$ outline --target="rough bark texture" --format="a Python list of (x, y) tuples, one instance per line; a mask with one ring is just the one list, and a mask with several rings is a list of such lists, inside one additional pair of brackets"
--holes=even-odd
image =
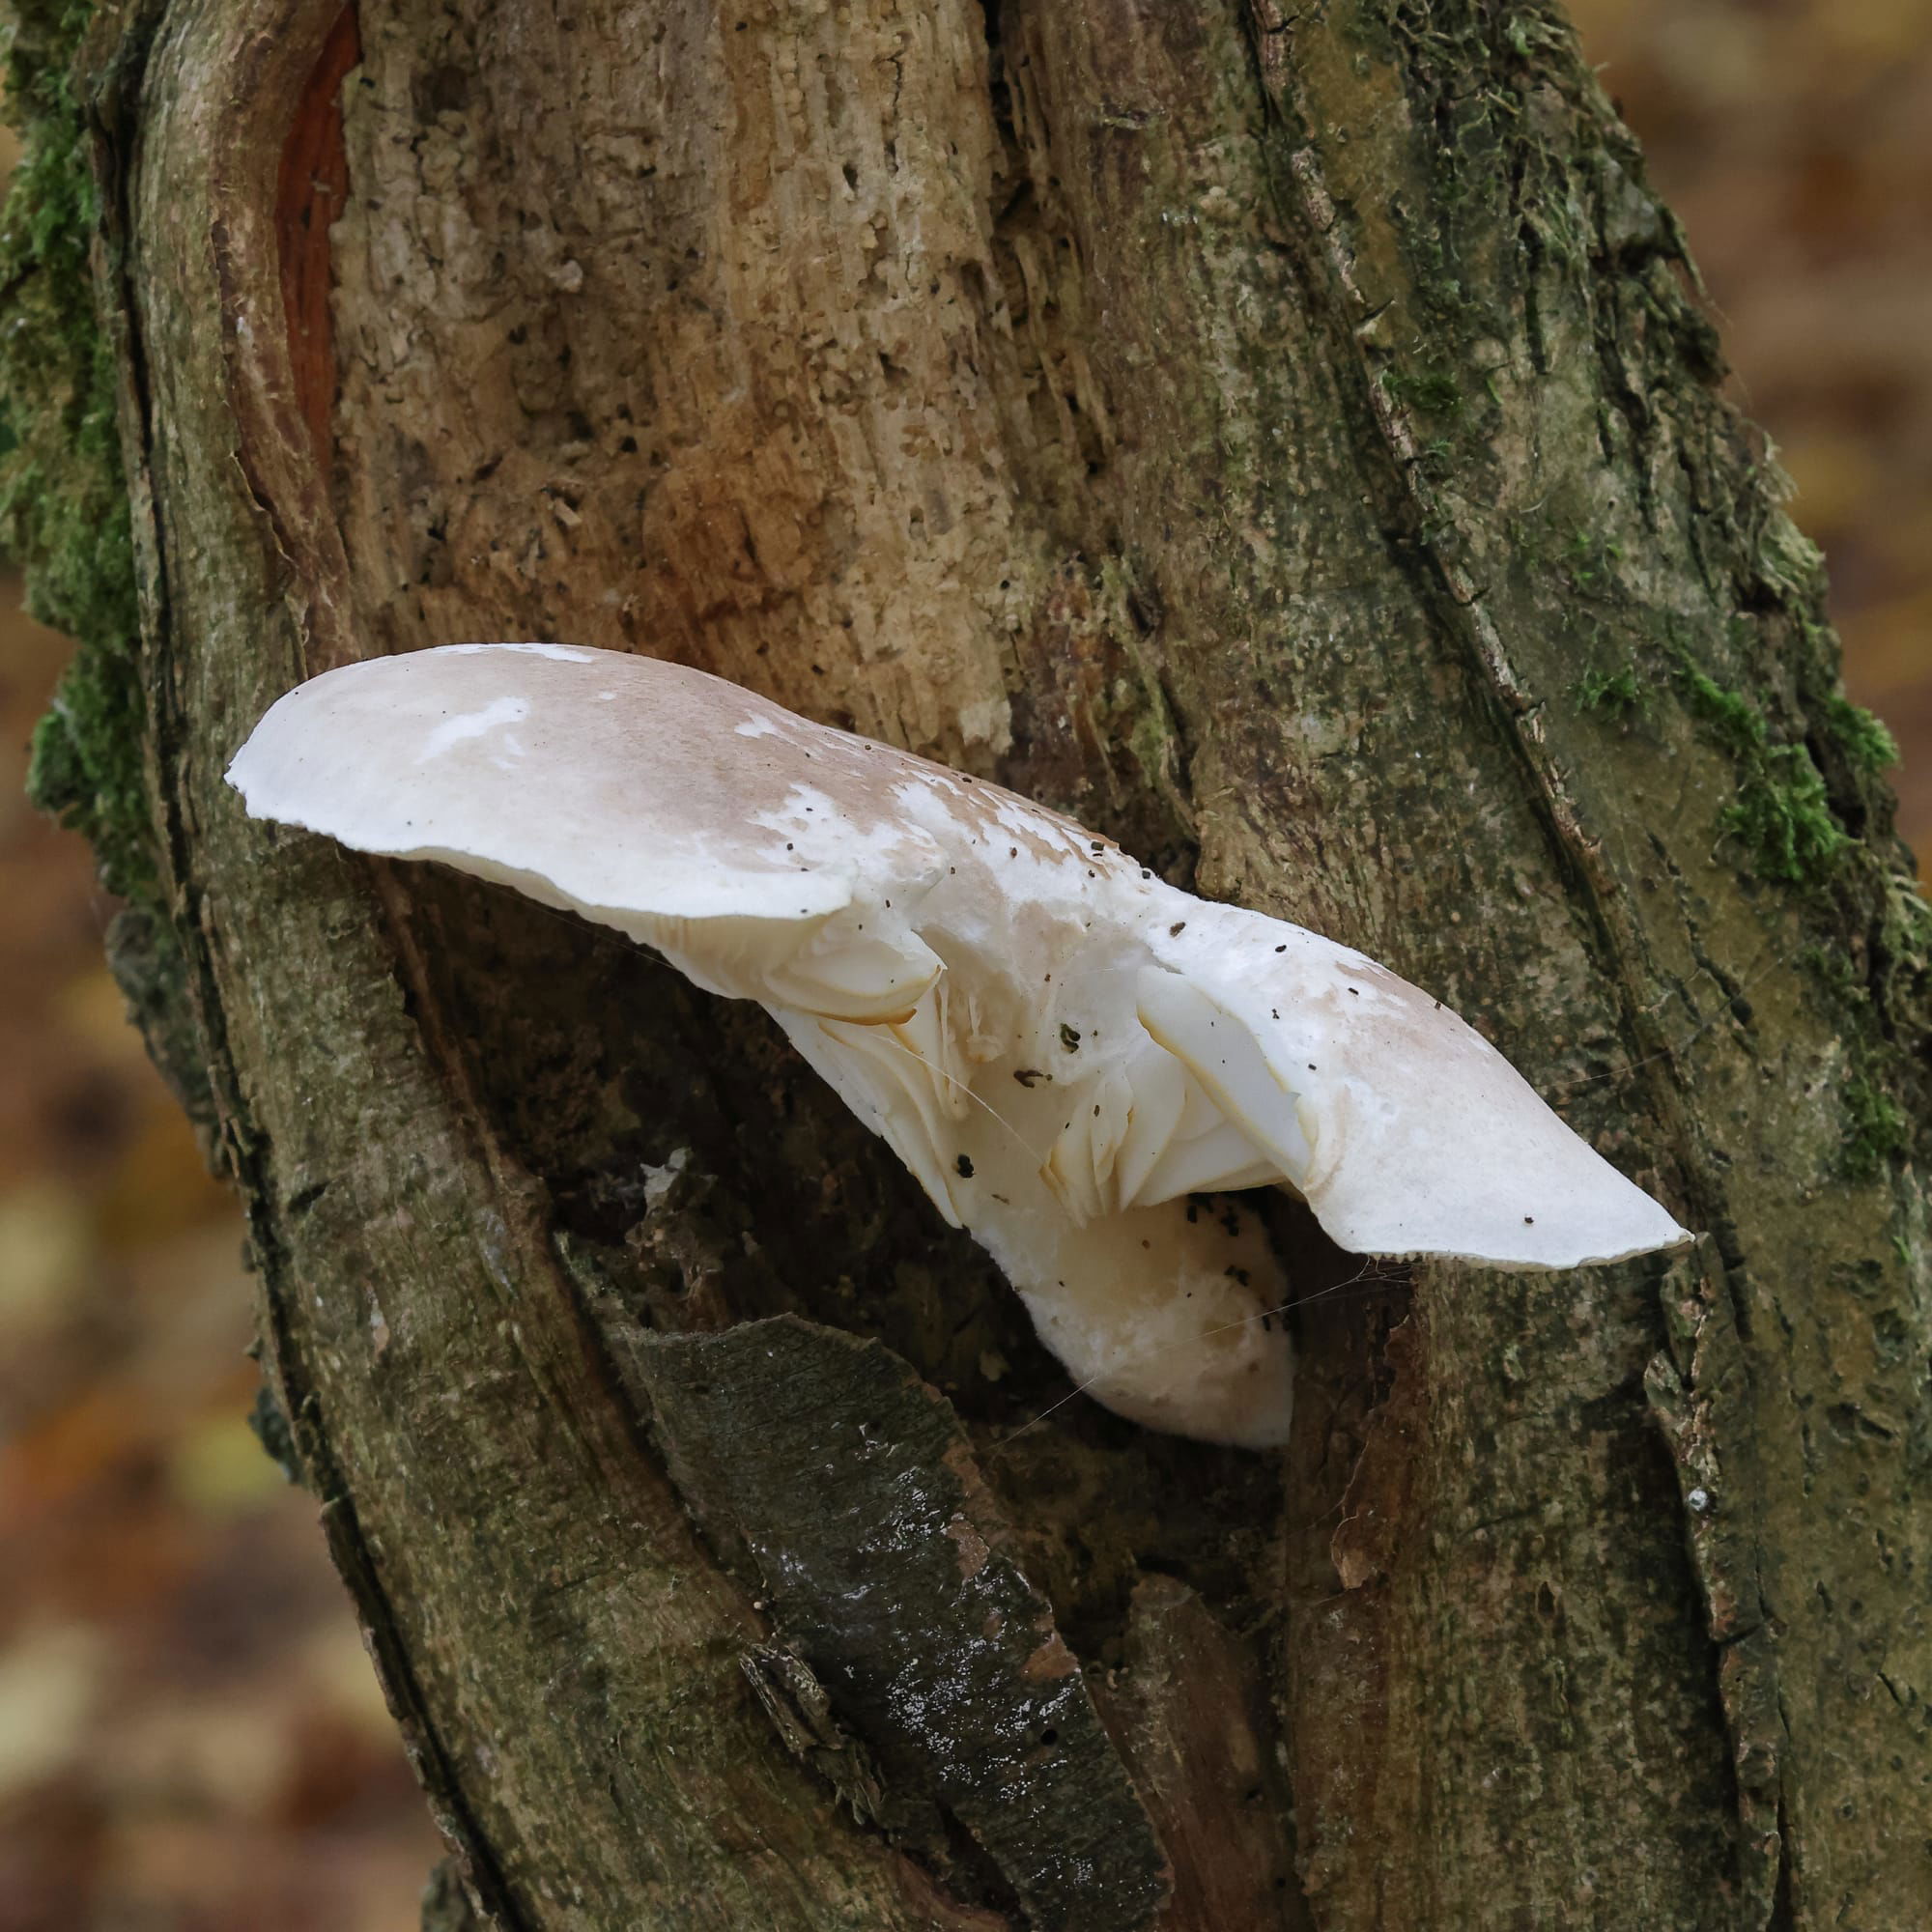
[[(1841, 699), (1815, 557), (1786, 521), (1765, 447), (1730, 411), (1675, 231), (1556, 14), (1471, 0), (1006, 0), (1004, 5), (365, 0), (163, 0), (99, 20), (80, 66), (101, 191), (99, 294), (117, 353), (141, 596), (140, 691), (156, 878), (123, 959), (249, 1207), (269, 1380), (474, 1905), (504, 1928), (569, 1927), (1910, 1927), (1932, 1918), (1925, 916), (1890, 833), (1881, 733)], [(994, 1273), (750, 1010), (709, 1000), (621, 942), (500, 893), (249, 824), (218, 774), (254, 717), (296, 679), (355, 656), (473, 637), (551, 637), (672, 655), (1067, 809), (1179, 879), (1355, 943), (1460, 1007), (1606, 1152), (1705, 1234), (1692, 1256), (1546, 1280), (1438, 1266), (1361, 1273), (1283, 1203), (1274, 1224), (1303, 1281), (1297, 1439), (1268, 1460), (1148, 1435), (1066, 1394)]]

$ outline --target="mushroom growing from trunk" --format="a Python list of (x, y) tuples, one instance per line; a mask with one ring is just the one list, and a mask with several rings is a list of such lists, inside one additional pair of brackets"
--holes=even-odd
[(1293, 1293), (1253, 1212), (1193, 1212), (1188, 1196), (1278, 1185), (1294, 1191), (1343, 1248), (1550, 1270), (1616, 1260), (1690, 1239), (1673, 1218), (1572, 1133), (1494, 1048), (1440, 1004), (1360, 953), (1288, 923), (1179, 892), (1070, 820), (986, 782), (798, 716), (702, 671), (622, 653), (546, 643), (457, 644), (342, 667), (291, 691), (262, 720), (227, 773), (252, 815), (320, 832), (369, 854), (440, 861), (609, 925), (656, 950), (703, 989), (762, 1004), (804, 1057), (912, 1171), (941, 1214), (985, 1246), (1026, 1303), (1041, 1337), (1090, 1394), (1133, 1421), (1208, 1440), (1261, 1447), (1284, 1440), (1291, 1409), (1292, 1345), (1276, 1312)]

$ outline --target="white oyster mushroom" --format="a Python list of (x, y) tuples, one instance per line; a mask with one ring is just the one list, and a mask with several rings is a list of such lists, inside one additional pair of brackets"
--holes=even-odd
[(228, 771), (250, 811), (387, 857), (437, 860), (611, 926), (655, 949), (704, 989), (763, 1004), (805, 1058), (904, 1161), (942, 1214), (988, 1249), (1078, 1384), (1129, 1419), (1203, 1439), (1261, 1447), (1284, 1440), (1291, 1411), (1292, 1345), (1277, 1314), (1293, 1293), (1256, 1216), (1236, 1200), (1205, 1210), (1188, 1197), (1278, 1184), (1298, 1193), (1340, 1246), (1369, 1254), (1455, 1257), (1506, 1267), (1565, 1268), (1686, 1242), (1674, 1219), (1572, 1133), (1497, 1052), (1443, 1006), (1361, 954), (1290, 923), (1176, 891), (1097, 836), (1019, 796), (882, 745), (811, 723), (722, 679), (654, 659), (558, 644), (463, 644), (359, 663), (316, 677), (271, 706)]

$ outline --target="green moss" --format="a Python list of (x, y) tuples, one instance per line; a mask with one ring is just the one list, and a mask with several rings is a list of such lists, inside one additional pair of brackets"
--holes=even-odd
[(1641, 685), (1634, 668), (1628, 665), (1614, 671), (1598, 668), (1586, 670), (1572, 689), (1578, 711), (1625, 723), (1642, 709), (1645, 700)]
[(1737, 758), (1750, 757), (1766, 746), (1770, 738), (1767, 725), (1755, 704), (1741, 693), (1724, 689), (1694, 665), (1685, 664), (1684, 675), (1690, 709), (1720, 746)]
[(1762, 876), (1793, 883), (1814, 883), (1823, 878), (1855, 842), (1833, 816), (1824, 780), (1803, 745), (1769, 747), (1754, 769), (1741, 776), (1738, 795), (1720, 815), (1720, 824), (1745, 846), (1754, 871)]
[(1856, 842), (1835, 817), (1824, 779), (1804, 745), (1776, 743), (1758, 705), (1743, 694), (1723, 687), (1688, 661), (1681, 667), (1689, 708), (1710, 735), (1737, 762), (1737, 794), (1719, 814), (1719, 825), (1742, 845), (1751, 870), (1761, 877), (1808, 886), (1822, 882)]
[(1811, 945), (1802, 949), (1798, 955), (1799, 961), (1838, 1000), (1848, 1005), (1866, 1005), (1869, 1001), (1869, 990), (1851, 956), (1841, 945)]
[(1824, 711), (1825, 723), (1855, 767), (1871, 774), (1881, 773), (1899, 762), (1898, 745), (1886, 725), (1872, 713), (1840, 696), (1828, 698)]
[(1400, 404), (1433, 415), (1452, 417), (1460, 412), (1463, 406), (1462, 390), (1454, 375), (1444, 370), (1403, 371), (1389, 366), (1381, 371), (1379, 379), (1385, 391)]
[(1843, 1094), (1844, 1132), (1843, 1170), (1847, 1179), (1858, 1180), (1875, 1179), (1891, 1157), (1905, 1151), (1909, 1139), (1906, 1116), (1889, 1093), (1867, 1077), (1861, 1076), (1848, 1083)]
[(1601, 590), (1611, 577), (1614, 568), (1622, 559), (1622, 546), (1615, 541), (1579, 528), (1572, 533), (1563, 547), (1562, 562), (1573, 585), (1580, 591)]
[(154, 867), (141, 765), (144, 710), (137, 670), (138, 610), (128, 497), (119, 455), (113, 357), (96, 318), (89, 260), (98, 211), (70, 69), (91, 15), (91, 0), (14, 0), (5, 26), (6, 92), (24, 148), (0, 220), (0, 410), (13, 443), (0, 458), (0, 542), (26, 572), (28, 608), (39, 619), (73, 637), (79, 648), (55, 703), (36, 733), (28, 791), (36, 803), (92, 839), (109, 890), (137, 896), (152, 889)]

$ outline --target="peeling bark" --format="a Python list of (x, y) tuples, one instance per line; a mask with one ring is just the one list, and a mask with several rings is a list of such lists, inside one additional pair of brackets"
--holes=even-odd
[[(99, 20), (83, 63), (101, 192), (100, 307), (118, 354), (142, 597), (147, 775), (180, 990), (163, 1002), (131, 960), (152, 1036), (207, 1067), (211, 1139), (248, 1205), (268, 1378), (469, 1895), (440, 1880), (435, 1922), (586, 1927), (1907, 1927), (1932, 1918), (1925, 1124), (1928, 929), (1765, 449), (1717, 393), (1720, 365), (1674, 227), (1557, 17), (1540, 7), (1200, 0), (454, 7), (413, 0), (165, 0)], [(1356, 1267), (1284, 1202), (1271, 1224), (1302, 1284), (1297, 1435), (1280, 1460), (1152, 1437), (1068, 1395), (995, 1274), (752, 1011), (706, 999), (635, 949), (500, 892), (249, 824), (218, 774), (255, 716), (299, 677), (369, 653), (484, 637), (549, 637), (670, 655), (1066, 809), (1183, 883), (1310, 924), (1385, 959), (1478, 1023), (1593, 1142), (1705, 1235), (1690, 1257), (1553, 1278)]]

